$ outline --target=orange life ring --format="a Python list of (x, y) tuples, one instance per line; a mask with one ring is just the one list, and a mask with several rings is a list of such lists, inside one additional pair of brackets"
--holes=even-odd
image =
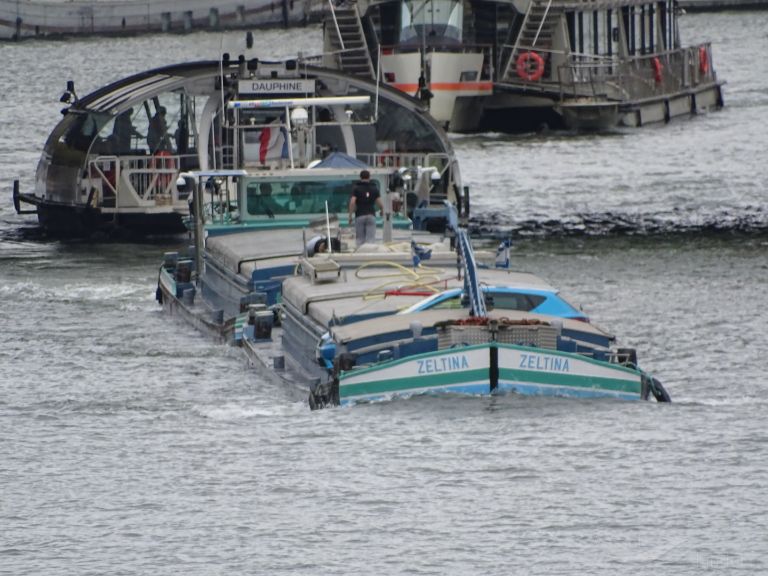
[(541, 79), (544, 74), (545, 68), (544, 60), (538, 53), (531, 51), (526, 51), (519, 56), (516, 62), (516, 69), (518, 76), (524, 80), (533, 82)]
[(708, 54), (705, 46), (699, 46), (699, 67), (702, 74), (707, 74), (709, 70)]
[(655, 82), (658, 84), (660, 84), (662, 80), (662, 76), (663, 66), (659, 58), (658, 57), (654, 57), (651, 62), (652, 64)]

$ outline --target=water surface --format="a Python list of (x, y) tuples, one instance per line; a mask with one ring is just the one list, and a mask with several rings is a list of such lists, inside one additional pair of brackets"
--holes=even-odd
[[(716, 70), (727, 80), (724, 110), (661, 126), (596, 135), (552, 134), (454, 136), (465, 179), (473, 187), (474, 227), (498, 234), (514, 233), (513, 265), (545, 276), (625, 345), (637, 348), (642, 365), (663, 381), (674, 398), (672, 405), (532, 398), (423, 398), (310, 413), (302, 396), (276, 386), (248, 366), (237, 349), (215, 344), (159, 311), (153, 297), (161, 254), (176, 244), (94, 244), (52, 241), (29, 235), (34, 219), (13, 214), (9, 183), (16, 177), (30, 190), (41, 147), (59, 115), (58, 97), (70, 78), (82, 94), (131, 73), (159, 65), (238, 52), (243, 33), (19, 43), (3, 45), (0, 170), (8, 195), (0, 210), (0, 572), (11, 574), (501, 574), (754, 575), (766, 572), (767, 384), (763, 363), (768, 356), (765, 119), (768, 114), (768, 70), (764, 58), (768, 12), (688, 15), (683, 21), (686, 42), (713, 41)], [(264, 58), (317, 52), (321, 33), (316, 29), (256, 33)]]

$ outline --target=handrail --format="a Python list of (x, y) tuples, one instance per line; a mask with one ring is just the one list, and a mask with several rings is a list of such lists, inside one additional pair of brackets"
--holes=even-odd
[(520, 30), (516, 37), (515, 42), (504, 72), (504, 78), (508, 75), (509, 68), (514, 60), (514, 57), (518, 50), (520, 43), (520, 39), (522, 35), (522, 32), (526, 25), (530, 16), (530, 13), (534, 3), (532, 0), (528, 5), (523, 21), (520, 26)]
[[(702, 68), (700, 49), (708, 50), (707, 43), (650, 54), (636, 55), (626, 58), (607, 59), (601, 56), (589, 55), (581, 55), (558, 67), (558, 77), (561, 97), (589, 96), (593, 97), (598, 96), (620, 102), (629, 99), (635, 101), (647, 98), (655, 98), (662, 94), (679, 91), (694, 86), (715, 81), (716, 75), (712, 67)], [(654, 70), (654, 59), (664, 63), (659, 72)]]
[(464, 289), (470, 300), (470, 316), (481, 318), (487, 317), (487, 310), (484, 297), (477, 273), (477, 266), (474, 254), (469, 238), (465, 229), (456, 227), (454, 230), (458, 244), (457, 248), (462, 257), (462, 264), (464, 268)]
[[(180, 197), (176, 187), (176, 179), (179, 173), (182, 159), (196, 159), (196, 155), (185, 155), (150, 156), (140, 155), (104, 155), (93, 157), (88, 160), (87, 180), (99, 179), (102, 183), (101, 191), (105, 189), (115, 195), (115, 207), (108, 207), (116, 210), (121, 206), (145, 206), (158, 204), (161, 198), (170, 199), (170, 204), (186, 204), (186, 200)], [(133, 201), (125, 201), (132, 197)], [(104, 199), (102, 195), (101, 200), (103, 205)]]
[(346, 50), (335, 13), (335, 8), (333, 0), (327, 0), (330, 7), (332, 16), (339, 41), (342, 51)]
[(450, 165), (451, 156), (446, 153), (393, 152), (375, 152), (373, 153), (358, 153), (356, 157), (372, 167), (401, 168), (411, 168), (432, 166), (436, 164), (443, 167), (440, 173), (444, 173), (446, 167)]
[(546, 7), (545, 11), (540, 21), (536, 34), (532, 43), (532, 46), (535, 46), (539, 36), (544, 23), (548, 15), (552, 2), (552, 0), (549, 0)]

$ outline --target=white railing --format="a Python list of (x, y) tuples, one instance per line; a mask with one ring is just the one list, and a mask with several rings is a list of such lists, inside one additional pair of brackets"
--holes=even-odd
[(330, 10), (336, 31), (339, 41), (342, 52), (345, 50), (343, 39), (338, 22), (336, 17), (335, 6), (333, 0), (327, 0), (330, 7)]
[(377, 152), (375, 153), (358, 153), (357, 158), (372, 167), (395, 168), (412, 168), (433, 166), (443, 172), (450, 166), (450, 155), (441, 153), (411, 153), (389, 152)]
[(559, 83), (562, 95), (571, 97), (586, 96), (601, 96), (617, 100), (651, 98), (660, 94), (668, 94), (715, 81), (716, 76), (711, 63), (711, 48), (708, 43), (649, 55), (636, 56), (625, 59), (612, 58), (603, 56), (571, 55), (570, 62), (558, 68)]
[(194, 155), (168, 155), (149, 156), (99, 156), (89, 160), (87, 174), (82, 186), (87, 195), (94, 189), (97, 196), (94, 200), (96, 204), (105, 208), (138, 207), (147, 207), (161, 205), (186, 205), (187, 199), (185, 195), (180, 195), (175, 184), (183, 161), (197, 162)]

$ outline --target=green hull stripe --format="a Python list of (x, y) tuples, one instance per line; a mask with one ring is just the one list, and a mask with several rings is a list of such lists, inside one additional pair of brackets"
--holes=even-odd
[(553, 373), (500, 368), (499, 382), (516, 382), (589, 389), (598, 389), (634, 393), (640, 394), (641, 384), (639, 380), (633, 382), (625, 380), (593, 376), (572, 375), (560, 373)]
[[(340, 395), (343, 398), (363, 395), (380, 394), (409, 390), (408, 391), (488, 381), (490, 394), (490, 383), (488, 371), (483, 369), (434, 375), (405, 378), (400, 378), (355, 384), (340, 385)], [(640, 394), (641, 390), (640, 382), (633, 382), (590, 376), (580, 376), (535, 372), (529, 371), (500, 369), (499, 383), (523, 383), (596, 390)]]
[(345, 384), (341, 382), (339, 391), (342, 398), (352, 396), (378, 394), (408, 390), (416, 390), (434, 387), (441, 387), (459, 384), (488, 381), (488, 371), (484, 369), (476, 369), (474, 370), (454, 371), (436, 375), (428, 375), (406, 378), (399, 378), (354, 384)]
[[(436, 357), (490, 347), (487, 343), (456, 349), (448, 349), (435, 353), (427, 353), (384, 363), (383, 365), (357, 369), (342, 374), (339, 393), (341, 398), (417, 390), (481, 382), (488, 382), (490, 394), (490, 377), (489, 368), (482, 368), (471, 370), (449, 371), (444, 373), (377, 380), (366, 382), (344, 384), (345, 375), (351, 379), (370, 372), (373, 379), (376, 372), (421, 358)], [(635, 380), (623, 380), (618, 378), (514, 369), (499, 366), (499, 384), (514, 383), (567, 387), (576, 389), (599, 390), (637, 394), (641, 392), (640, 376), (637, 371), (618, 365), (610, 365), (610, 369), (636, 376)], [(515, 349), (528, 352), (538, 352), (568, 357), (599, 366), (605, 367), (606, 363), (568, 353), (551, 350), (540, 350), (514, 345), (495, 344), (497, 348)]]
[[(599, 366), (609, 366), (611, 370), (615, 370), (638, 376), (639, 371), (617, 364), (609, 364), (603, 361), (598, 360), (578, 354), (556, 350), (535, 348), (509, 344), (499, 343), (495, 343), (495, 346), (500, 349), (505, 349), (503, 348), (518, 350), (522, 352), (547, 354), (570, 358), (575, 358), (582, 362)], [(500, 355), (500, 363), (503, 357)]]
[(429, 352), (410, 356), (394, 360), (388, 361), (379, 365), (374, 365), (362, 368), (354, 368), (352, 371), (342, 372), (342, 380), (346, 373), (349, 377), (356, 377), (362, 374), (379, 371), (384, 367), (388, 368), (393, 367), (420, 359), (437, 357), (457, 354), (489, 347), (485, 344), (479, 345), (465, 346), (465, 347), (440, 350), (436, 352)]

